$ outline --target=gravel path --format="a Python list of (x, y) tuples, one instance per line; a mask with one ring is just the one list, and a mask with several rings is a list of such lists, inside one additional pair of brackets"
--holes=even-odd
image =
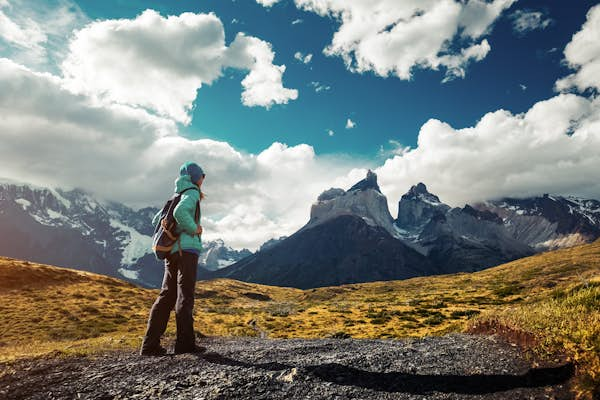
[(0, 364), (0, 368), (11, 371), (0, 375), (0, 398), (5, 399), (251, 399), (558, 399), (570, 399), (567, 382), (573, 372), (571, 366), (532, 369), (519, 350), (499, 338), (488, 336), (454, 334), (415, 340), (304, 339), (204, 338), (201, 343), (209, 349), (201, 355), (169, 355), (161, 357), (141, 357), (132, 352), (114, 352), (91, 357), (51, 358), (21, 361), (13, 365)]

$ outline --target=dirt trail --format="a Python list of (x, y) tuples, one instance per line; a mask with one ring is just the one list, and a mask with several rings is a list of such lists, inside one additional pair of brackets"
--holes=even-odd
[(199, 355), (184, 355), (157, 357), (141, 357), (132, 352), (115, 352), (90, 357), (26, 360), (10, 365), (0, 365), (0, 370), (11, 371), (0, 376), (0, 398), (5, 399), (245, 399), (555, 399), (570, 399), (567, 382), (573, 372), (571, 366), (533, 369), (518, 349), (498, 338), (491, 336), (453, 334), (416, 340), (300, 339), (206, 338), (200, 343), (207, 347), (207, 352)]

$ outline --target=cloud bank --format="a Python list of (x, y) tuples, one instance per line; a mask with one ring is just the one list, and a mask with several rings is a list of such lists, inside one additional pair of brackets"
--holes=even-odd
[(197, 160), (208, 174), (204, 187), (207, 197), (203, 210), (207, 238), (222, 238), (235, 247), (256, 247), (272, 236), (287, 234), (308, 217), (310, 205), (324, 186), (332, 184), (348, 168), (336, 160), (316, 156), (312, 147), (304, 144), (292, 147), (276, 142), (257, 155), (239, 152), (227, 143), (207, 139), (191, 140), (179, 136), (176, 122), (130, 106), (94, 104), (87, 96), (74, 94), (61, 86), (61, 80), (49, 74), (36, 73), (7, 59), (0, 59), (0, 112), (7, 117), (0, 119), (0, 159), (2, 163), (2, 175), (42, 185), (85, 188), (102, 196), (135, 205), (160, 205), (171, 191), (181, 163), (187, 160)]

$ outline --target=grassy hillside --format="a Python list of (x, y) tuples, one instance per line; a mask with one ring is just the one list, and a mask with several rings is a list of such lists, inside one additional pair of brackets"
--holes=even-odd
[[(379, 282), (304, 290), (274, 287), (223, 279), (197, 283), (195, 318), (196, 330), (205, 335), (260, 335), (273, 338), (316, 337), (394, 338), (440, 334), (451, 331), (490, 331), (507, 329), (526, 333), (538, 350), (549, 353), (562, 349), (581, 364), (581, 390), (588, 390), (600, 381), (598, 355), (600, 351), (600, 241), (591, 244), (536, 255), (477, 273), (418, 278), (402, 281)], [(157, 293), (108, 277), (0, 257), (0, 361), (54, 352), (63, 353), (93, 352), (101, 349), (138, 347), (141, 342), (148, 311)], [(166, 335), (173, 336), (175, 324), (172, 319)]]

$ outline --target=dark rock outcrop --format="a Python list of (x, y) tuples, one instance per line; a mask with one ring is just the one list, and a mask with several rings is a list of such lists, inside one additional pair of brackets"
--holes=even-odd
[(364, 179), (358, 182), (349, 189), (348, 192), (357, 191), (363, 191), (368, 189), (372, 189), (380, 193), (382, 193), (378, 185), (377, 180), (377, 175), (369, 169), (367, 175)]

